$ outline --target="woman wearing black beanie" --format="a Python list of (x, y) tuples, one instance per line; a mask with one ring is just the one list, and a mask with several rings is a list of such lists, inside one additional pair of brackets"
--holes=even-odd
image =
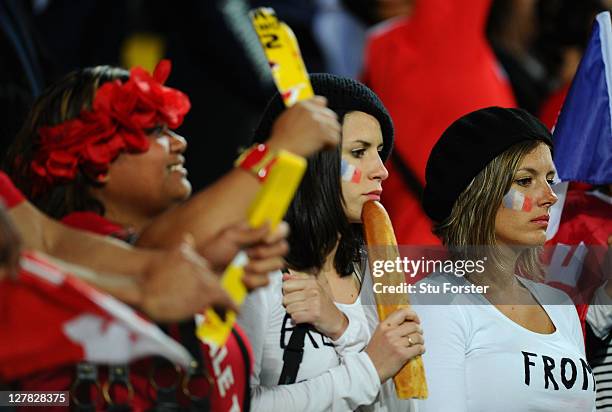
[(417, 288), (427, 285), (434, 294), (416, 296), (413, 302), (427, 332), (428, 350), (424, 358), (430, 396), (419, 405), (424, 411), (557, 411), (562, 409), (594, 411), (594, 379), (586, 359), (580, 323), (572, 301), (562, 292), (535, 281), (541, 273), (538, 263), (538, 253), (546, 238), (549, 210), (557, 199), (551, 187), (555, 173), (551, 155), (552, 143), (549, 131), (535, 118), (523, 110), (491, 107), (470, 113), (454, 122), (443, 134), (431, 152), (426, 169), (426, 185), (423, 201), (425, 211), (435, 222), (434, 231), (448, 248), (453, 262), (477, 261), (472, 272), (434, 273), (419, 283)]
[[(383, 182), (389, 175), (383, 164), (391, 152), (393, 140), (393, 125), (386, 110), (376, 95), (364, 85), (356, 81), (327, 74), (312, 74), (311, 80), (315, 93), (327, 98), (329, 107), (337, 113), (342, 123), (341, 146), (331, 151), (317, 153), (309, 158), (307, 171), (285, 219), (292, 227), (289, 237), (290, 251), (286, 259), (287, 271), (272, 274), (269, 286), (250, 295), (241, 309), (239, 321), (251, 341), (255, 360), (252, 381), (252, 409), (256, 411), (300, 411), (353, 410), (369, 404), (376, 410), (396, 410), (384, 404), (379, 395), (381, 384), (397, 373), (408, 360), (424, 351), (422, 332), (415, 313), (407, 309), (398, 310), (374, 330), (370, 329), (360, 294), (366, 260), (361, 227), (361, 210), (364, 203), (372, 198), (379, 201)], [(284, 109), (278, 94), (271, 101), (265, 111), (255, 138), (266, 137), (274, 120)], [(406, 400), (402, 410), (411, 410), (411, 402)]]

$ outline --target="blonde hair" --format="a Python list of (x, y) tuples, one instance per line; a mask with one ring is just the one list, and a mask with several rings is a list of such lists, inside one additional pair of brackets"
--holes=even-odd
[[(514, 271), (515, 268), (509, 268), (504, 266), (500, 250), (497, 244), (495, 229), (496, 216), (505, 194), (509, 191), (522, 159), (539, 145), (546, 142), (539, 140), (528, 140), (515, 145), (496, 157), (474, 178), (468, 186), (459, 196), (455, 202), (449, 217), (439, 224), (434, 226), (433, 231), (450, 250), (452, 255), (464, 259), (477, 259), (486, 256), (488, 264), (499, 270), (508, 271)], [(537, 278), (542, 277), (542, 271), (539, 259), (540, 248), (529, 247), (520, 253), (516, 269), (522, 274)]]

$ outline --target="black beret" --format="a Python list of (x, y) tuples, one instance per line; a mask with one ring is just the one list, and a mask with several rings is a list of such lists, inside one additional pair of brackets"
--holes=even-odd
[(498, 107), (488, 107), (470, 113), (453, 122), (443, 133), (431, 151), (426, 168), (426, 184), (423, 197), (423, 207), (427, 215), (436, 222), (442, 222), (449, 216), (456, 200), (478, 174), (495, 158), (516, 144), (528, 140), (540, 140), (552, 147), (551, 133), (538, 119), (522, 109), (510, 109)]
[[(387, 159), (392, 149), (394, 136), (394, 129), (390, 115), (377, 95), (364, 84), (352, 79), (324, 73), (314, 73), (309, 75), (315, 94), (326, 97), (328, 101), (328, 107), (335, 111), (339, 116), (343, 116), (347, 113), (353, 111), (360, 111), (371, 115), (377, 119), (380, 125), (383, 137), (383, 148), (380, 154), (383, 161)], [(254, 134), (254, 141), (260, 141), (269, 137), (275, 120), (285, 108), (285, 107), (278, 91), (269, 102), (263, 114), (259, 124)]]

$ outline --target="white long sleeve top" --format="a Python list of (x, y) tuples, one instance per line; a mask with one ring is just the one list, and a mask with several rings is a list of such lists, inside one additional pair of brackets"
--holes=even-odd
[(295, 384), (287, 385), (277, 385), (283, 365), (283, 350), (289, 340), (294, 324), (282, 305), (282, 273), (276, 272), (270, 275), (270, 284), (250, 294), (243, 305), (238, 321), (248, 336), (253, 349), (254, 361), (253, 375), (251, 379), (253, 411), (353, 411), (361, 405), (369, 405), (375, 401), (381, 386), (378, 374), (368, 355), (362, 350), (369, 341), (371, 334), (360, 300), (352, 304), (336, 304), (347, 316), (349, 324), (343, 335), (335, 342), (312, 328), (305, 336), (304, 353)]

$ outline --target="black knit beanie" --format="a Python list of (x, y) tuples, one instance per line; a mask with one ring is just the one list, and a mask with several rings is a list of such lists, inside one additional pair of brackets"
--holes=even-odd
[(423, 207), (428, 216), (433, 220), (440, 223), (449, 216), (456, 200), (478, 174), (495, 158), (517, 143), (529, 140), (540, 140), (552, 147), (551, 132), (536, 118), (522, 109), (509, 109), (497, 107), (488, 107), (470, 113), (453, 122), (444, 132), (431, 151), (426, 168), (426, 184), (423, 197)]
[[(383, 148), (380, 154), (383, 161), (387, 159), (393, 146), (394, 132), (392, 120), (386, 109), (377, 95), (366, 86), (355, 80), (330, 74), (320, 73), (310, 74), (310, 78), (315, 94), (326, 97), (328, 101), (328, 107), (335, 111), (341, 120), (346, 113), (353, 111), (361, 111), (371, 115), (377, 119), (381, 127), (383, 138)], [(278, 91), (269, 102), (264, 112), (254, 135), (254, 141), (261, 141), (269, 137), (275, 120), (285, 108), (285, 107)]]

